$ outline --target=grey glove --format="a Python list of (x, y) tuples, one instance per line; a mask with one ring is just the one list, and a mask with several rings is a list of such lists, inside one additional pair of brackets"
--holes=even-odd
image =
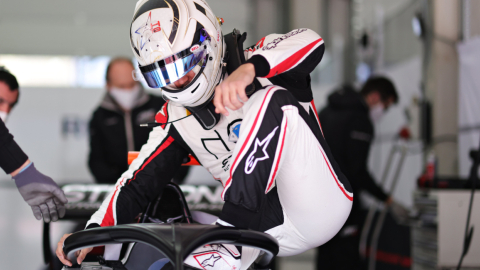
[(390, 208), (390, 212), (397, 223), (402, 224), (404, 224), (408, 222), (409, 218), (409, 211), (406, 207), (399, 203), (393, 200), (389, 207)]
[(24, 199), (31, 207), (34, 215), (37, 220), (41, 220), (43, 215), (44, 222), (56, 221), (65, 215), (65, 208), (64, 204), (68, 202), (63, 191), (59, 187), (51, 178), (39, 172), (32, 162), (27, 168), (22, 171), (13, 178), (20, 193)]

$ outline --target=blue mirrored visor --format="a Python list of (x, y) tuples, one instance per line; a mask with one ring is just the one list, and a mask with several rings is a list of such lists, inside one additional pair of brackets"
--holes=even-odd
[(207, 46), (209, 46), (209, 40), (202, 34), (200, 42), (185, 50), (146, 66), (139, 66), (140, 70), (144, 77), (149, 87), (154, 88), (159, 88), (164, 87), (178, 80), (184, 76), (196, 66), (200, 64), (206, 63), (206, 58), (208, 55), (208, 51)]

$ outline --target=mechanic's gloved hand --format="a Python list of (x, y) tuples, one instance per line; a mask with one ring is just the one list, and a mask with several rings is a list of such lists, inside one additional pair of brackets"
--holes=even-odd
[(390, 212), (397, 223), (402, 224), (408, 223), (407, 222), (409, 218), (409, 211), (406, 207), (399, 203), (394, 200), (390, 203), (389, 208)]
[(13, 178), (20, 193), (24, 199), (32, 208), (35, 217), (38, 220), (42, 219), (43, 215), (44, 222), (57, 221), (59, 217), (63, 217), (65, 214), (65, 208), (64, 204), (68, 202), (63, 191), (59, 187), (51, 178), (40, 173), (35, 167), (33, 163), (31, 163), (22, 171), (15, 176)]

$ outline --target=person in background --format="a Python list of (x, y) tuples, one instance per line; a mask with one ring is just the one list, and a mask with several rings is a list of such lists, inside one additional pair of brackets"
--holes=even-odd
[[(375, 181), (369, 171), (367, 163), (371, 145), (374, 137), (374, 123), (378, 122), (388, 109), (390, 107), (398, 102), (398, 95), (395, 87), (391, 81), (384, 77), (370, 77), (358, 92), (350, 86), (345, 86), (329, 95), (327, 106), (319, 112), (319, 117), (325, 139), (330, 147), (334, 157), (346, 177), (350, 180), (355, 195), (362, 191), (366, 191), (379, 200), (391, 205), (393, 201), (391, 196), (384, 191)], [(358, 195), (354, 199), (351, 213), (344, 226), (337, 235), (324, 245), (317, 248), (317, 269), (360, 269), (359, 240), (361, 229), (361, 207)]]
[(64, 204), (68, 202), (64, 193), (54, 181), (49, 177), (40, 173), (15, 141), (6, 126), (5, 122), (12, 108), (17, 104), (19, 96), (19, 85), (14, 75), (4, 68), (0, 66), (0, 167), (8, 174), (12, 176), (19, 191), (23, 198), (31, 207), (34, 215), (37, 220), (43, 219), (46, 223), (57, 220), (65, 215), (65, 208)]
[[(106, 87), (107, 91), (100, 105), (94, 112), (89, 124), (90, 134), (90, 151), (88, 165), (97, 183), (114, 184), (124, 171), (128, 170), (128, 151), (139, 151), (142, 145), (146, 144), (151, 129), (139, 126), (144, 123), (153, 122), (156, 114), (161, 108), (165, 102), (163, 98), (146, 93), (140, 83), (134, 80), (132, 74), (134, 67), (130, 59), (126, 58), (114, 58), (109, 64), (106, 71)], [(188, 167), (184, 167), (182, 171), (174, 177), (174, 182), (181, 182), (188, 172)]]

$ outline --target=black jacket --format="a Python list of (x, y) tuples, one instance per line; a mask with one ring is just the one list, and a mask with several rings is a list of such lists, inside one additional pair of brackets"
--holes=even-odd
[(23, 165), (27, 161), (28, 157), (17, 144), (14, 140), (12, 135), (10, 134), (3, 121), (0, 118), (0, 166), (8, 175)]
[[(369, 172), (367, 163), (371, 145), (374, 135), (374, 127), (369, 115), (369, 109), (362, 96), (351, 87), (346, 86), (330, 95), (328, 99), (328, 104), (324, 109), (320, 111), (319, 116), (324, 136), (341, 170), (349, 180), (352, 186), (354, 194), (358, 194), (358, 191), (364, 190), (371, 194), (381, 201), (385, 201), (389, 196), (376, 183)], [(358, 195), (354, 199), (354, 204), (352, 212), (359, 208)]]
[(152, 129), (138, 126), (143, 123), (154, 122), (155, 116), (165, 102), (162, 98), (147, 94), (143, 89), (132, 112), (124, 113), (119, 106), (107, 91), (100, 105), (94, 112), (89, 124), (90, 132), (90, 152), (88, 164), (91, 171), (95, 179), (99, 183), (115, 183), (124, 171), (128, 169), (127, 151), (139, 151), (143, 144), (147, 142), (150, 130)]

